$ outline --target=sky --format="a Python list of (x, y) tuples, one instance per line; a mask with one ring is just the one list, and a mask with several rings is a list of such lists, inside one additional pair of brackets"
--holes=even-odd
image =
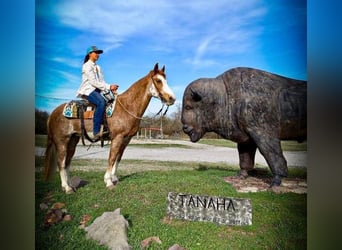
[[(232, 68), (241, 66), (256, 68), (292, 78), (307, 80), (307, 16), (306, 1), (296, 0), (209, 0), (151, 0), (147, 1), (133, 0), (120, 1), (116, 0), (67, 0), (53, 1), (37, 0), (35, 18), (35, 108), (49, 112), (62, 103), (76, 99), (76, 92), (81, 82), (81, 70), (86, 50), (89, 46), (95, 45), (104, 51), (97, 63), (101, 66), (106, 82), (119, 84), (119, 93), (124, 92), (128, 87), (148, 73), (158, 61), (160, 67), (165, 65), (168, 84), (175, 94), (178, 101), (168, 110), (169, 114), (181, 107), (183, 92), (188, 84), (201, 77), (215, 77)], [(144, 115), (153, 115), (162, 107), (159, 99), (153, 98)]]

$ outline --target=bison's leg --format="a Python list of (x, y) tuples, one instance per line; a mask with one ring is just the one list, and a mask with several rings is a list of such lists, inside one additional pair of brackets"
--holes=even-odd
[(260, 152), (264, 157), (270, 168), (273, 175), (273, 179), (271, 185), (271, 186), (279, 186), (281, 183), (281, 178), (287, 176), (288, 172), (287, 163), (282, 151), (280, 141), (279, 139), (265, 135), (265, 133), (257, 133), (251, 132), (253, 133), (249, 133), (256, 143), (258, 148)]
[(239, 143), (238, 144), (239, 159), (240, 169), (239, 176), (243, 178), (246, 178), (248, 175), (248, 171), (254, 168), (255, 161), (255, 155), (257, 146), (256, 145), (252, 140), (247, 141), (249, 142)]

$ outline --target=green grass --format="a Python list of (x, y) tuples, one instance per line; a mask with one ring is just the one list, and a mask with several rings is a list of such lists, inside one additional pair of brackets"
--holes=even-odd
[[(281, 146), (284, 151), (307, 151), (307, 142), (299, 143), (295, 141), (281, 141)], [(235, 148), (237, 147), (237, 143), (233, 142), (229, 140), (221, 139), (201, 139), (199, 142), (199, 143), (204, 144), (216, 146), (221, 146)]]
[(201, 139), (199, 142), (199, 143), (208, 145), (217, 146), (221, 146), (235, 148), (237, 147), (237, 144), (234, 142), (229, 140), (221, 139)]
[(299, 143), (295, 141), (281, 141), (281, 146), (284, 151), (307, 151), (307, 142)]
[[(62, 192), (58, 175), (54, 176), (51, 182), (41, 182), (41, 171), (36, 171), (35, 217), (36, 229), (36, 249), (105, 249), (92, 240), (87, 240), (85, 231), (79, 228), (79, 223), (83, 215), (91, 215), (91, 220), (88, 225), (105, 211), (113, 211), (117, 208), (121, 208), (121, 212), (129, 222), (128, 237), (129, 244), (135, 249), (141, 249), (140, 242), (151, 236), (158, 236), (163, 244), (153, 244), (147, 249), (166, 249), (176, 243), (188, 249), (306, 249), (307, 199), (306, 194), (275, 194), (271, 192), (265, 192), (244, 194), (236, 192), (230, 185), (223, 181), (223, 176), (235, 175), (238, 167), (219, 164), (207, 164), (142, 161), (122, 161), (119, 170), (119, 176), (120, 182), (116, 189), (110, 191), (105, 188), (103, 180), (104, 171), (88, 171), (80, 171), (71, 169), (71, 175), (87, 180), (89, 184), (79, 189), (75, 194), (67, 195)], [(206, 222), (194, 222), (178, 220), (165, 220), (166, 212), (166, 198), (168, 192), (176, 192), (250, 199), (253, 207), (253, 226), (224, 226)], [(73, 220), (61, 222), (47, 229), (43, 227), (44, 218), (46, 211), (39, 208), (39, 204), (44, 202), (50, 205), (56, 202), (65, 203), (67, 211), (72, 216)], [(129, 169), (129, 165), (137, 165), (142, 168), (152, 165), (162, 165), (165, 170), (153, 171), (133, 171)], [(306, 170), (290, 170), (290, 176), (306, 176)], [(36, 157), (36, 169), (41, 169), (43, 161), (41, 157)], [(85, 160), (74, 160), (72, 164), (75, 167), (86, 164)], [(98, 160), (91, 163), (106, 166), (106, 160)]]

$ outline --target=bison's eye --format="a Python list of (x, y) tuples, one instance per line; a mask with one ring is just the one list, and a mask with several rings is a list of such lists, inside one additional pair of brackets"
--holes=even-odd
[(189, 105), (186, 105), (185, 108), (185, 110), (191, 110), (193, 108)]

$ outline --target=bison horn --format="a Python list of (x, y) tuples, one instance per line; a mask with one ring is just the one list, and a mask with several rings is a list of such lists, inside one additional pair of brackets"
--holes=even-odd
[(193, 89), (190, 89), (191, 93), (191, 95), (192, 99), (196, 102), (198, 102), (202, 100), (202, 96), (197, 92), (192, 90)]

